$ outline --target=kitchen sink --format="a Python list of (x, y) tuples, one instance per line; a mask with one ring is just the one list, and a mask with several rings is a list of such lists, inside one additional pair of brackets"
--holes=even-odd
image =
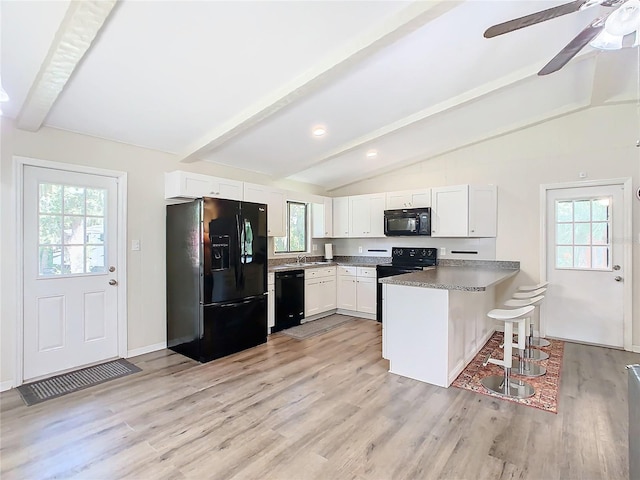
[(327, 262), (322, 262), (318, 261), (320, 262), (311, 262), (291, 263), (283, 264), (283, 266), (290, 267), (302, 267), (309, 266), (322, 265), (326, 265), (329, 263)]

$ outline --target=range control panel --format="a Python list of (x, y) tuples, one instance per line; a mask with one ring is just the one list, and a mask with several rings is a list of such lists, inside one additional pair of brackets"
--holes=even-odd
[(392, 265), (399, 265), (422, 266), (432, 266), (436, 265), (437, 257), (437, 248), (422, 248), (400, 247), (392, 247)]

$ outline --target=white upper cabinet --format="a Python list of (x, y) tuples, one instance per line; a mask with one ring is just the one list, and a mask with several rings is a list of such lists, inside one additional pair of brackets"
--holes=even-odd
[(256, 184), (244, 183), (244, 200), (250, 202), (267, 204), (267, 235), (273, 237), (280, 237), (286, 235), (286, 191), (275, 188)]
[(425, 189), (390, 192), (386, 192), (386, 209), (401, 209), (410, 208), (431, 207), (431, 189)]
[(478, 186), (474, 185), (457, 185), (459, 186), (440, 187), (432, 188), (432, 236), (437, 237), (495, 237), (497, 220), (497, 189), (495, 185)]
[(350, 225), (349, 236), (354, 237), (384, 237), (384, 222), (385, 194), (368, 194), (349, 197), (349, 207)]
[(312, 238), (329, 238), (333, 237), (333, 205), (332, 198), (328, 197), (323, 197), (323, 203), (312, 203)]
[(333, 238), (344, 238), (349, 237), (350, 221), (349, 197), (336, 197), (332, 199), (333, 209)]
[(182, 171), (177, 170), (172, 172), (165, 173), (165, 199), (180, 198), (189, 198), (210, 197), (237, 200), (243, 200), (243, 182), (222, 178)]
[(469, 185), (469, 237), (497, 237), (497, 187), (494, 185)]

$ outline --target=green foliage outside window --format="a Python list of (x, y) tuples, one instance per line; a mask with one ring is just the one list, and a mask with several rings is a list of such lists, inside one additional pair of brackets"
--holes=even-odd
[(283, 237), (274, 237), (275, 253), (304, 252), (307, 250), (307, 205), (303, 203), (293, 202), (287, 202), (287, 235)]

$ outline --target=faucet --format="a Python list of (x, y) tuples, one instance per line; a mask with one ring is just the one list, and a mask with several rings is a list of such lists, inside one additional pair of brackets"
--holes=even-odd
[(299, 253), (296, 258), (297, 258), (297, 263), (306, 263), (307, 257), (306, 258), (306, 253)]

